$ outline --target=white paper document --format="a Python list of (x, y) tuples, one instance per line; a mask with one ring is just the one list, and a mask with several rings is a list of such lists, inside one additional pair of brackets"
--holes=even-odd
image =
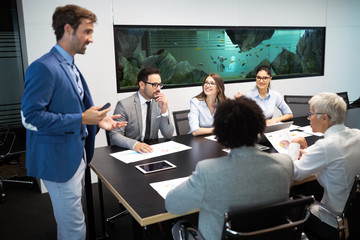
[(295, 137), (307, 137), (312, 135), (310, 134), (305, 132), (294, 130), (296, 131), (291, 131), (290, 134), (292, 139)]
[(153, 153), (139, 153), (133, 150), (127, 150), (115, 153), (111, 153), (110, 155), (123, 162), (127, 164), (130, 163), (147, 159), (160, 156), (169, 154), (186, 150), (191, 149), (189, 146), (172, 141), (167, 141), (169, 142), (165, 142), (151, 145), (153, 149)]
[(319, 136), (323, 136), (325, 134), (318, 132), (314, 133), (312, 130), (311, 126), (310, 125), (302, 127), (299, 129), (306, 133), (313, 135)]
[(296, 130), (300, 128), (300, 126), (292, 124), (289, 128), (290, 128), (290, 132), (292, 130)]
[(180, 178), (169, 180), (159, 182), (151, 183), (150, 186), (152, 187), (165, 199), (168, 192), (188, 179), (190, 177), (182, 177), (184, 178)]
[(214, 141), (218, 141), (217, 140), (215, 137), (217, 136), (214, 135), (209, 136), (205, 137), (206, 139)]
[(287, 153), (288, 148), (290, 144), (291, 138), (290, 132), (289, 129), (285, 129), (277, 131), (276, 131), (264, 134), (269, 141), (276, 150), (280, 153)]
[[(254, 145), (262, 151), (269, 149), (269, 147), (259, 144)], [(217, 140), (215, 137), (215, 135), (213, 135), (205, 137), (206, 139), (214, 141), (218, 141)], [(230, 152), (230, 149), (228, 148), (224, 149), (221, 150), (228, 153)]]

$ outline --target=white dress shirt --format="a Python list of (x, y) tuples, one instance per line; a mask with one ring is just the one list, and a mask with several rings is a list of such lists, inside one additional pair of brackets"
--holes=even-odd
[[(326, 130), (324, 134), (325, 139), (320, 139), (314, 144), (306, 149), (307, 153), (303, 154), (301, 159), (298, 160), (300, 145), (297, 143), (291, 143), (289, 149), (288, 153), (294, 161), (294, 180), (301, 180), (315, 173), (315, 175), (319, 183), (324, 189), (324, 194), (321, 202), (333, 210), (338, 213), (342, 212), (354, 181), (355, 176), (360, 173), (360, 130), (347, 128), (343, 125), (334, 125)], [(336, 220), (315, 205), (310, 209), (312, 213), (326, 223), (337, 228)]]
[(150, 105), (151, 103), (151, 98), (150, 100), (146, 100), (144, 97), (143, 98), (139, 92), (138, 93), (138, 97), (139, 95), (141, 109), (142, 115), (142, 122), (141, 137), (141, 141), (143, 141), (145, 136), (146, 120), (147, 110), (147, 106), (146, 102), (149, 101), (150, 101)]
[[(147, 100), (143, 97), (142, 97), (140, 93), (138, 91), (138, 97), (139, 95), (141, 109), (142, 115), (142, 122), (141, 137), (141, 141), (143, 141), (145, 136), (146, 120), (147, 110), (147, 106), (146, 102), (149, 101), (150, 101), (150, 106), (151, 106), (153, 99)], [(167, 117), (168, 115), (168, 111), (165, 113), (160, 115), (163, 117)], [(136, 144), (133, 146), (134, 147)]]

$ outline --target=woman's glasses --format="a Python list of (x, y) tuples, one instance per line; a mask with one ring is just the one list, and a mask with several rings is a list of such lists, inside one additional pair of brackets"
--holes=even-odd
[(204, 82), (203, 85), (205, 86), (209, 86), (213, 87), (217, 85), (216, 84), (215, 82)]
[(257, 76), (256, 79), (258, 81), (262, 81), (266, 82), (272, 77), (263, 77)]

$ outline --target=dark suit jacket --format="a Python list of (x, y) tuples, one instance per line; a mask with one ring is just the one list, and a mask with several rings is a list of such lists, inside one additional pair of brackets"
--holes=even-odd
[[(142, 121), (142, 115), (141, 111), (140, 100), (137, 92), (129, 97), (122, 100), (118, 101), (117, 105), (114, 111), (114, 115), (117, 114), (121, 114), (119, 121), (127, 121), (128, 123), (126, 127), (112, 130), (110, 134), (111, 143), (121, 147), (132, 149), (135, 144), (140, 141), (141, 137)], [(159, 130), (160, 130), (163, 136), (168, 139), (172, 137), (174, 131), (174, 127), (170, 121), (169, 116), (165, 117), (161, 116), (161, 111), (156, 101), (151, 101), (151, 122), (150, 139), (157, 139)]]
[(92, 106), (93, 102), (87, 85), (82, 75), (80, 74), (84, 90), (84, 101), (80, 99), (76, 84), (73, 80), (65, 60), (54, 47), (51, 51), (32, 63), (27, 69), (25, 79), (25, 87), (22, 102), (22, 109), (23, 123), (27, 130), (26, 161), (27, 175), (57, 182), (64, 182), (70, 179), (77, 170), (84, 153), (84, 146), (86, 151), (87, 161), (89, 162), (93, 156), (96, 127), (95, 125), (90, 126), (82, 125), (82, 113)]

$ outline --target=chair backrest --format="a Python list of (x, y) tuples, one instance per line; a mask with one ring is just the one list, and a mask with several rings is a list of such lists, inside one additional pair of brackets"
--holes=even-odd
[(340, 92), (338, 93), (337, 94), (337, 95), (343, 98), (347, 106), (347, 110), (348, 109), (350, 108), (350, 104), (348, 96), (348, 92)]
[(173, 114), (174, 121), (176, 133), (178, 135), (185, 135), (189, 133), (190, 129), (188, 117), (188, 112), (189, 114), (190, 110), (183, 110), (181, 111), (174, 111)]
[(293, 117), (298, 117), (307, 116), (307, 114), (309, 111), (309, 106), (308, 102), (311, 98), (313, 96), (305, 95), (284, 95), (284, 100), (288, 105), (292, 111), (293, 113)]
[(108, 146), (111, 146), (110, 135), (109, 137), (110, 131), (106, 130), (105, 131), (107, 143)]
[(235, 208), (226, 213), (225, 214), (225, 220), (222, 235), (222, 239), (259, 239), (263, 240), (272, 239), (282, 240), (295, 239), (301, 239), (301, 234), (303, 230), (303, 225), (310, 215), (309, 209), (309, 205), (314, 202), (314, 198), (311, 196), (297, 199), (290, 199), (286, 201), (274, 204), (256, 207), (254, 208)]
[(14, 132), (10, 131), (10, 129), (7, 125), (1, 124), (0, 125), (0, 159), (4, 158), (10, 155), (13, 149), (16, 138), (16, 134)]
[(350, 104), (350, 108), (359, 108), (360, 106), (360, 97), (354, 101)]
[(359, 230), (360, 222), (360, 174), (355, 177), (354, 183), (351, 190), (343, 211), (343, 214), (342, 214), (345, 219), (345, 226), (347, 223), (348, 227), (348, 233), (350, 237), (350, 239), (360, 239), (360, 228)]

